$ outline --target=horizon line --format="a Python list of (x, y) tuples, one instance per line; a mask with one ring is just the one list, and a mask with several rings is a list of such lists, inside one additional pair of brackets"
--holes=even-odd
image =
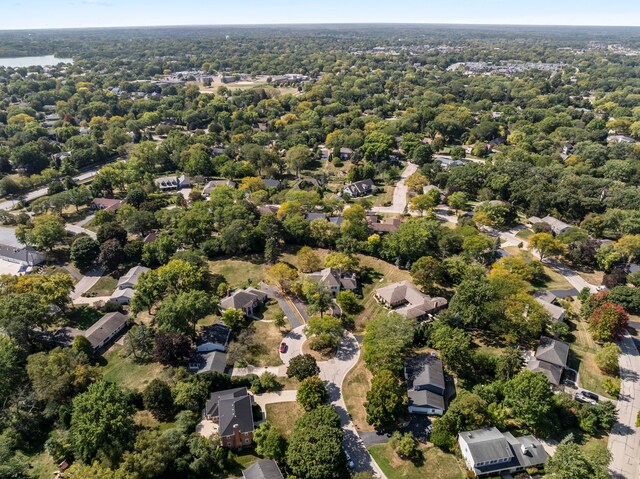
[(39, 27), (4, 29), (0, 29), (0, 33), (11, 32), (40, 31), (106, 30), (111, 29), (129, 29), (142, 28), (146, 29), (161, 28), (191, 28), (214, 27), (284, 27), (307, 26), (346, 26), (350, 25), (367, 26), (433, 26), (496, 27), (548, 27), (571, 28), (640, 28), (640, 25), (586, 24), (537, 24), (515, 23), (476, 23), (462, 22), (456, 23), (446, 22), (442, 23), (436, 22), (333, 22), (329, 23), (305, 22), (296, 22), (294, 23), (232, 23), (210, 24), (167, 24), (145, 25), (123, 25), (101, 26), (63, 27)]

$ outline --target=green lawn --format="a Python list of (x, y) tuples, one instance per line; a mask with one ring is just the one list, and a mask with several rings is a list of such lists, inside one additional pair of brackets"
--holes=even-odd
[(525, 239), (525, 240), (532, 236), (534, 234), (531, 230), (527, 229), (524, 229), (520, 231), (515, 235), (519, 238)]
[(255, 329), (253, 336), (255, 340), (255, 345), (250, 348), (249, 355), (245, 358), (247, 363), (254, 366), (281, 366), (282, 362), (279, 355), (279, 346), (283, 338), (282, 332), (271, 322), (265, 322), (255, 321), (253, 325)]
[(366, 411), (364, 407), (364, 399), (371, 386), (371, 381), (372, 375), (366, 368), (363, 360), (361, 358), (356, 365), (347, 375), (344, 380), (342, 389), (343, 393), (343, 397), (349, 414), (357, 430), (362, 431), (374, 431), (375, 429), (366, 422)]
[(78, 329), (85, 330), (91, 326), (103, 316), (103, 313), (90, 306), (77, 306), (69, 313), (70, 325)]
[(570, 340), (570, 345), (569, 366), (578, 370), (579, 376), (579, 386), (609, 398), (611, 398), (602, 385), (603, 381), (607, 376), (601, 372), (595, 362), (595, 353), (597, 352), (598, 346), (587, 329), (587, 323), (577, 318), (568, 322), (572, 330), (572, 340)]
[(424, 455), (424, 462), (418, 467), (411, 462), (400, 459), (388, 444), (370, 446), (369, 451), (382, 470), (389, 479), (460, 479), (464, 478), (464, 471), (455, 456), (451, 454), (447, 454), (434, 446), (419, 446)]
[(220, 274), (224, 276), (229, 286), (235, 288), (243, 288), (249, 285), (257, 286), (259, 282), (265, 278), (267, 267), (264, 263), (256, 261), (251, 261), (247, 259), (230, 258), (222, 260), (209, 262), (209, 270), (213, 273)]
[(293, 432), (295, 421), (302, 416), (304, 412), (297, 402), (284, 402), (280, 403), (266, 404), (266, 416), (271, 425), (280, 431), (285, 437), (289, 438)]
[(117, 286), (118, 278), (111, 275), (105, 275), (100, 278), (93, 287), (86, 292), (85, 296), (89, 297), (102, 296), (109, 296), (113, 293)]
[(393, 186), (382, 186), (374, 196), (365, 198), (371, 202), (373, 206), (390, 206), (393, 201), (393, 194), (395, 187)]
[(149, 382), (156, 378), (160, 377), (165, 367), (158, 363), (138, 364), (134, 362), (132, 357), (123, 357), (119, 354), (122, 348), (120, 345), (114, 345), (103, 356), (107, 363), (101, 369), (105, 380), (118, 384), (129, 389), (140, 390), (144, 389)]

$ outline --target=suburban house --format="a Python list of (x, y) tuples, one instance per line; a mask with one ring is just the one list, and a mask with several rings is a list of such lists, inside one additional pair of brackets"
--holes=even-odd
[(136, 266), (131, 268), (128, 272), (119, 279), (117, 286), (118, 289), (135, 288), (137, 285), (140, 275), (146, 272), (150, 271), (150, 269), (146, 267), (140, 266)]
[(124, 275), (119, 280), (116, 289), (110, 297), (110, 301), (112, 301), (124, 305), (130, 304), (135, 292), (135, 288), (139, 279), (140, 275), (150, 270), (147, 267), (137, 266), (132, 268)]
[(0, 244), (0, 259), (4, 260), (11, 263), (15, 263), (28, 268), (42, 263), (46, 260), (45, 255), (40, 253), (28, 246), (18, 247)]
[(504, 473), (510, 474), (520, 472), (530, 468), (543, 468), (548, 456), (539, 440), (530, 435), (526, 436), (514, 437), (510, 432), (502, 433), (496, 427), (477, 430), (461, 432), (458, 437), (458, 443), (468, 469), (474, 473), (475, 477), (496, 477)]
[(435, 314), (443, 309), (447, 306), (448, 302), (445, 298), (439, 297), (432, 297), (421, 292), (411, 283), (405, 280), (381, 288), (377, 290), (375, 296), (378, 301), (402, 316), (409, 318), (424, 319), (431, 315)]
[(89, 341), (93, 347), (94, 351), (102, 349), (119, 335), (125, 328), (128, 322), (128, 317), (119, 312), (114, 312), (103, 315), (103, 317), (82, 333)]
[(339, 149), (339, 156), (342, 161), (346, 161), (350, 160), (354, 153), (354, 149), (344, 147)]
[(272, 179), (264, 179), (264, 182), (265, 188), (269, 188), (280, 189), (282, 188), (282, 183), (280, 180)]
[(220, 309), (222, 312), (230, 308), (241, 310), (248, 316), (252, 316), (256, 307), (266, 302), (268, 298), (266, 293), (255, 288), (249, 287), (242, 290), (237, 290), (220, 301)]
[(635, 144), (636, 140), (631, 137), (624, 135), (611, 135), (607, 137), (607, 142), (610, 143), (616, 143)]
[(273, 214), (273, 215), (277, 214), (277, 213), (279, 209), (279, 205), (260, 205), (256, 207), (260, 216), (264, 216), (269, 214)]
[(253, 400), (251, 395), (249, 395), (246, 387), (243, 387), (211, 393), (210, 397), (207, 401), (203, 413), (204, 417), (218, 425), (218, 433), (223, 447), (230, 449), (239, 449), (251, 445), (253, 441), (253, 437), (254, 425), (252, 407)]
[(449, 169), (464, 166), (467, 162), (468, 161), (462, 160), (454, 160), (450, 158), (438, 157), (434, 157), (434, 161), (438, 162), (443, 169)]
[(103, 210), (111, 212), (116, 212), (122, 205), (122, 200), (106, 198), (94, 198), (91, 203), (90, 207), (94, 210)]
[(190, 187), (191, 183), (190, 178), (183, 174), (179, 176), (167, 176), (158, 178), (154, 180), (154, 182), (158, 188), (162, 191), (177, 190)]
[(211, 372), (225, 373), (227, 366), (227, 359), (226, 348), (230, 337), (231, 331), (227, 326), (220, 322), (207, 326), (202, 329), (196, 342), (196, 351), (191, 358), (188, 365), (189, 369), (198, 373)]
[(370, 179), (365, 179), (367, 180), (362, 180), (352, 183), (344, 185), (343, 190), (343, 194), (352, 197), (358, 197), (372, 194), (376, 192), (377, 188), (374, 182)]
[(571, 228), (572, 226), (552, 216), (547, 215), (543, 218), (540, 218), (533, 216), (528, 219), (529, 224), (534, 225), (540, 223), (544, 223), (550, 226), (554, 234), (557, 235), (561, 234), (565, 232)]
[(213, 189), (219, 186), (226, 186), (232, 188), (236, 188), (236, 183), (230, 180), (218, 179), (220, 180), (212, 180), (207, 183), (204, 187), (202, 192), (203, 196), (208, 197)]
[(543, 372), (551, 384), (555, 386), (560, 385), (562, 373), (567, 366), (567, 362), (569, 349), (569, 345), (564, 342), (544, 336), (542, 336), (538, 347), (535, 354), (535, 358), (531, 359), (527, 365), (528, 369), (534, 372)]
[(541, 291), (534, 294), (535, 299), (547, 312), (552, 318), (554, 322), (562, 322), (566, 315), (567, 311), (558, 304), (558, 299), (567, 296), (556, 296), (553, 291)]
[(442, 416), (446, 409), (445, 395), (446, 385), (442, 362), (436, 357), (430, 354), (422, 354), (405, 359), (404, 373), (407, 384), (409, 405), (408, 409), (410, 413)]
[(246, 469), (242, 471), (243, 479), (284, 479), (282, 474), (275, 461), (264, 459), (256, 462)]
[(342, 290), (355, 291), (358, 286), (355, 274), (350, 272), (344, 272), (335, 268), (325, 268), (323, 270), (307, 274), (306, 277), (309, 281), (321, 284), (326, 291), (330, 291), (335, 296)]
[(374, 213), (367, 213), (366, 220), (368, 224), (368, 228), (371, 232), (376, 233), (394, 233), (399, 229), (402, 222), (400, 218), (389, 218), (382, 221), (383, 222), (378, 221), (378, 216)]

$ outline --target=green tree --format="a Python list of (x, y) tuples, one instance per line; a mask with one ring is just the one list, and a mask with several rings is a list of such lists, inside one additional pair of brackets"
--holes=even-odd
[(355, 314), (359, 312), (362, 308), (355, 293), (351, 291), (343, 290), (345, 291), (341, 291), (337, 294), (336, 301), (344, 313), (349, 314)]
[(611, 456), (604, 445), (600, 446), (590, 446), (595, 449), (589, 449), (580, 446), (573, 441), (573, 436), (569, 435), (557, 446), (555, 454), (547, 460), (545, 468), (546, 473), (545, 478), (554, 479), (571, 479), (579, 477), (588, 477), (596, 479), (606, 479), (609, 475), (607, 469)]
[(160, 421), (169, 421), (172, 419), (174, 412), (174, 407), (171, 389), (167, 383), (157, 378), (151, 381), (145, 388), (142, 395), (144, 407), (148, 410)]
[(561, 255), (565, 250), (565, 246), (558, 240), (548, 233), (536, 233), (529, 238), (529, 243), (532, 248), (538, 251), (541, 260), (547, 257)]
[(329, 396), (326, 388), (322, 380), (316, 376), (309, 376), (302, 380), (298, 389), (296, 397), (297, 401), (304, 410), (309, 411), (327, 403)]
[(407, 432), (403, 434), (396, 430), (389, 441), (389, 444), (400, 458), (407, 460), (415, 460), (420, 458), (421, 453), (416, 440), (411, 432)]
[(407, 413), (407, 406), (408, 402), (406, 388), (390, 370), (380, 370), (373, 376), (370, 389), (367, 394), (364, 406), (367, 413), (367, 423), (373, 425), (377, 428), (386, 429), (394, 426), (400, 418)]
[(614, 343), (607, 343), (598, 350), (595, 356), (595, 360), (598, 367), (605, 373), (611, 375), (617, 375), (619, 371), (618, 359), (620, 352), (620, 348)]
[(404, 354), (412, 343), (416, 322), (412, 319), (406, 318), (395, 313), (383, 313), (367, 321), (363, 342), (363, 358), (368, 369), (374, 373), (380, 370), (390, 370), (398, 375), (402, 372), (404, 365)]
[(450, 195), (447, 200), (449, 206), (455, 210), (456, 214), (460, 211), (466, 210), (468, 207), (468, 200), (467, 194), (461, 191), (459, 192), (455, 192)]
[(366, 136), (363, 146), (360, 148), (360, 152), (365, 160), (376, 162), (389, 160), (388, 159), (393, 150), (393, 139), (391, 136), (379, 131), (375, 131)]
[(304, 273), (308, 273), (320, 270), (322, 266), (322, 262), (319, 256), (308, 246), (305, 246), (300, 249), (296, 255), (298, 269)]
[(84, 271), (90, 267), (96, 260), (100, 251), (100, 246), (98, 242), (87, 236), (79, 236), (72, 244), (70, 250), (70, 258), (73, 263), (80, 271)]
[(199, 321), (214, 311), (215, 307), (215, 303), (208, 293), (198, 290), (184, 291), (177, 294), (168, 296), (163, 302), (156, 314), (155, 321), (160, 331), (171, 332), (180, 332), (195, 338), (196, 332), (196, 326)]
[(260, 455), (267, 458), (275, 460), (277, 462), (282, 462), (285, 457), (287, 447), (287, 443), (286, 439), (279, 430), (274, 427), (267, 421), (265, 421), (254, 431), (254, 441), (256, 444), (256, 452)]
[(536, 373), (525, 370), (506, 383), (504, 390), (505, 399), (503, 404), (509, 408), (513, 417), (543, 437), (547, 437), (553, 432), (555, 427), (553, 415), (553, 394), (550, 389), (548, 380), (543, 373)]
[(305, 330), (305, 334), (312, 337), (312, 343), (310, 347), (320, 349), (331, 349), (335, 350), (344, 333), (344, 328), (340, 319), (329, 315), (324, 316), (314, 316), (308, 320)]
[(423, 256), (413, 263), (411, 269), (411, 275), (415, 282), (417, 284), (428, 291), (433, 288), (434, 284), (441, 281), (443, 272), (441, 262), (430, 256)]
[(16, 231), (16, 235), (19, 240), (40, 249), (46, 249), (50, 250), (59, 242), (64, 238), (66, 234), (64, 226), (64, 222), (60, 216), (52, 214), (44, 214), (33, 218), (31, 228), (27, 228), (23, 236), (19, 233), (20, 226)]
[(117, 385), (103, 381), (99, 381), (89, 386), (88, 390), (74, 398), (73, 403), (70, 431), (70, 439), (75, 456), (86, 463), (90, 463), (95, 459), (104, 459), (114, 464), (119, 460), (123, 452), (129, 448), (133, 441), (135, 434), (135, 424), (132, 418), (133, 408), (129, 403), (127, 395)]
[(289, 169), (294, 171), (298, 179), (299, 177), (300, 170), (308, 166), (311, 162), (313, 158), (311, 151), (306, 147), (302, 145), (296, 145), (288, 150), (285, 156), (285, 160), (287, 165)]
[(101, 244), (98, 258), (98, 262), (108, 271), (112, 271), (118, 268), (118, 266), (124, 262), (126, 258), (126, 256), (123, 246), (115, 239), (111, 239)]
[(228, 308), (222, 313), (221, 318), (225, 325), (235, 331), (239, 330), (246, 322), (246, 318), (244, 312), (240, 310), (233, 308)]
[(314, 357), (309, 354), (300, 354), (291, 359), (287, 368), (287, 377), (294, 377), (300, 381), (312, 376), (316, 376), (319, 374), (320, 370)]
[(24, 369), (24, 352), (14, 340), (8, 337), (0, 336), (0, 404), (5, 404), (9, 397), (15, 392), (18, 385), (22, 380)]

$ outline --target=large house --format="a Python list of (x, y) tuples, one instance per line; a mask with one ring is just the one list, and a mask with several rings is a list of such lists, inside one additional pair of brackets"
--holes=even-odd
[(220, 180), (212, 180), (207, 183), (204, 187), (202, 192), (203, 196), (208, 197), (213, 189), (219, 186), (225, 186), (236, 189), (236, 183), (230, 180), (218, 179)]
[(237, 290), (220, 301), (220, 310), (224, 311), (231, 308), (241, 310), (248, 316), (252, 316), (256, 307), (266, 302), (268, 298), (266, 293), (255, 288), (249, 287), (242, 290)]
[(384, 287), (377, 290), (375, 296), (378, 301), (395, 312), (407, 318), (423, 319), (438, 312), (446, 307), (448, 302), (445, 298), (439, 297), (432, 297), (421, 292), (410, 282), (405, 280)]
[(218, 425), (218, 433), (223, 447), (230, 449), (239, 449), (252, 445), (253, 439), (254, 423), (253, 418), (252, 405), (253, 401), (252, 396), (248, 394), (246, 386), (212, 393), (207, 401), (202, 415), (207, 419), (212, 421)]
[(119, 312), (112, 312), (105, 315), (82, 334), (86, 337), (93, 347), (94, 351), (97, 351), (103, 348), (117, 337), (118, 337), (125, 328), (128, 322), (128, 317)]
[(515, 437), (510, 433), (503, 433), (494, 427), (471, 431), (459, 432), (458, 443), (468, 469), (478, 478), (487, 477), (497, 477), (504, 473), (510, 474), (520, 472), (530, 468), (542, 468), (546, 462), (548, 456), (539, 440), (530, 435), (526, 436)]
[(394, 233), (400, 228), (401, 222), (401, 218), (392, 218), (386, 219), (382, 222), (378, 221), (378, 216), (374, 213), (367, 213), (366, 219), (368, 226), (369, 230), (374, 233)]
[(341, 290), (354, 291), (358, 288), (356, 277), (354, 273), (344, 272), (335, 268), (325, 268), (323, 270), (307, 274), (306, 277), (309, 281), (321, 284), (326, 291), (330, 291), (335, 297)]
[(409, 405), (408, 409), (410, 413), (442, 416), (446, 409), (445, 395), (446, 389), (446, 385), (442, 362), (436, 357), (430, 354), (421, 354), (405, 360), (405, 377), (407, 384)]
[(357, 181), (353, 183), (347, 184), (343, 187), (343, 194), (352, 197), (358, 197), (372, 194), (376, 192), (377, 188), (374, 182), (370, 178), (365, 180)]
[(282, 474), (275, 461), (268, 459), (259, 460), (243, 471), (243, 479), (284, 479)]
[(535, 358), (529, 361), (527, 366), (530, 371), (537, 372), (543, 372), (551, 384), (555, 386), (560, 385), (561, 378), (563, 371), (567, 366), (567, 362), (569, 349), (569, 345), (564, 342), (544, 336), (542, 336), (535, 354)]
[(187, 188), (191, 186), (191, 182), (188, 176), (183, 174), (179, 176), (167, 176), (158, 178), (153, 181), (161, 191), (178, 190), (183, 188)]

